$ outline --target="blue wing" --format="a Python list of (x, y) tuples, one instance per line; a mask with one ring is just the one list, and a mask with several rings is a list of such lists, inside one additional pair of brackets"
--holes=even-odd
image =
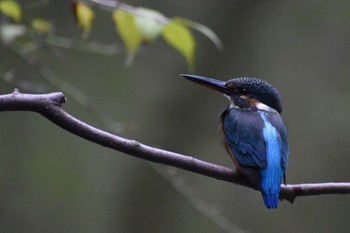
[(222, 141), (234, 160), (239, 170), (241, 167), (262, 168), (266, 166), (266, 147), (264, 138), (262, 134), (262, 130), (264, 126), (264, 123), (258, 111), (242, 111), (234, 108), (230, 108), (223, 111), (221, 115), (221, 121)]

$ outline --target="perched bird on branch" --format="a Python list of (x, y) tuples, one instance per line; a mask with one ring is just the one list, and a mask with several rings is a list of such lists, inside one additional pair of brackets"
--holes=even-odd
[(270, 208), (278, 208), (279, 197), (282, 180), (283, 179), (285, 184), (285, 171), (288, 163), (289, 149), (287, 131), (286, 125), (281, 117), (282, 107), (281, 98), (277, 89), (265, 81), (258, 79), (245, 77), (232, 79), (226, 82), (194, 75), (185, 74), (181, 76), (189, 80), (220, 92), (229, 98), (230, 104), (223, 111), (220, 115), (220, 130), (222, 142), (237, 168), (239, 172), (258, 187), (260, 188), (264, 201), (265, 207)]

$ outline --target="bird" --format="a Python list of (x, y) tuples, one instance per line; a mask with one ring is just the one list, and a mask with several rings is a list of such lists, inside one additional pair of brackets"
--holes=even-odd
[(287, 127), (281, 116), (282, 110), (282, 102), (281, 97), (277, 89), (267, 82), (258, 78), (246, 77), (235, 78), (227, 81), (222, 81), (210, 78), (195, 75), (185, 74), (181, 74), (182, 77), (201, 85), (220, 92), (229, 98), (230, 103), (221, 113), (219, 117), (219, 125), (221, 142), (232, 159), (239, 173), (260, 189), (265, 205), (268, 209), (277, 209), (279, 202), (279, 197), (282, 181), (286, 186), (286, 170), (290, 151), (288, 141)]

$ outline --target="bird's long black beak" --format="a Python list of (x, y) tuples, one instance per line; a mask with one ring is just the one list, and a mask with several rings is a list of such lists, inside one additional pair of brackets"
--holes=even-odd
[(183, 74), (179, 75), (191, 81), (192, 81), (201, 85), (217, 91), (221, 92), (225, 94), (228, 94), (228, 89), (225, 85), (226, 82), (214, 79), (204, 77), (195, 75)]

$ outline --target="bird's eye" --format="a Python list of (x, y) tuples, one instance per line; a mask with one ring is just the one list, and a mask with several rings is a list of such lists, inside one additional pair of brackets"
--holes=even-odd
[(247, 89), (243, 88), (240, 90), (241, 94), (245, 95), (249, 93), (248, 92)]

